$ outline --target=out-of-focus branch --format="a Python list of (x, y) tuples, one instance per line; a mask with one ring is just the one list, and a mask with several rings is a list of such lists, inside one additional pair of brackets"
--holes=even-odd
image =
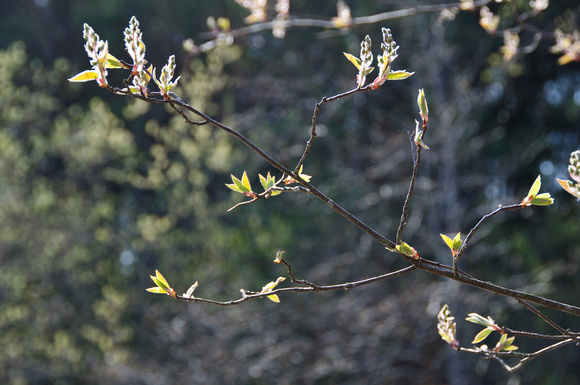
[[(202, 52), (206, 52), (214, 48), (220, 40), (225, 40), (228, 36), (233, 39), (266, 30), (301, 28), (313, 28), (336, 29), (373, 24), (390, 20), (398, 19), (420, 14), (437, 13), (446, 10), (454, 10), (460, 8), (465, 5), (460, 2), (455, 3), (427, 5), (418, 6), (366, 16), (351, 18), (346, 26), (341, 25), (332, 20), (311, 18), (292, 18), (255, 23), (250, 25), (226, 31), (221, 31), (209, 32), (201, 35), (202, 38), (209, 38), (212, 39), (198, 46), (193, 47), (190, 53), (195, 54)], [(480, 0), (473, 2), (474, 7), (479, 7), (492, 2), (492, 0)]]

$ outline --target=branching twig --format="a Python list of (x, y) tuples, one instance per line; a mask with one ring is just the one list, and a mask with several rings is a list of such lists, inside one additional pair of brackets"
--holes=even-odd
[(472, 228), (466, 237), (457, 253), (453, 259), (453, 265), (454, 273), (457, 273), (457, 264), (463, 253), (468, 246), (469, 242), (475, 233), (484, 222), (495, 215), (501, 212), (516, 209), (523, 207), (519, 204), (512, 205), (506, 206), (501, 206), (497, 209), (492, 212), (487, 214), (483, 216), (479, 222)]
[[(334, 210), (346, 218), (357, 227), (374, 238), (387, 248), (391, 249), (395, 248), (395, 243), (385, 237), (357, 218), (325, 195), (312, 185), (301, 178), (295, 173), (282, 165), (264, 152), (241, 134), (236, 131), (213, 119), (182, 101), (178, 100), (172, 100), (175, 104), (199, 116), (210, 124), (225, 131), (237, 138), (257, 153), (269, 163), (282, 172), (293, 177), (299, 183), (311, 194), (323, 201)], [(449, 267), (436, 262), (423, 259), (415, 259), (402, 255), (409, 261), (414, 264), (414, 268), (422, 270), (445, 277), (497, 294), (534, 303), (571, 314), (580, 315), (580, 307), (569, 305), (534, 295), (517, 291), (479, 280), (464, 273), (457, 269), (457, 266)], [(113, 93), (130, 96), (149, 102), (164, 103), (170, 102), (162, 98), (159, 93), (151, 93), (149, 98), (112, 87), (108, 87)], [(471, 230), (462, 246), (462, 251), (467, 245), (470, 239), (485, 220), (502, 211), (520, 208), (520, 205), (503, 206), (483, 217), (477, 225)], [(246, 297), (235, 301), (221, 302), (215, 304), (224, 305), (236, 304), (247, 301)], [(278, 289), (278, 290), (287, 291), (305, 291), (302, 289), (294, 288)], [(249, 295), (248, 299), (263, 297), (265, 295)], [(199, 300), (198, 302), (214, 303), (210, 300)], [(312, 290), (311, 286), (306, 290)]]
[[(575, 340), (570, 338), (570, 339), (563, 340), (544, 348), (532, 353), (522, 353), (513, 351), (511, 352), (502, 352), (486, 351), (478, 348), (474, 349), (459, 347), (458, 350), (460, 351), (478, 354), (487, 359), (492, 359), (501, 364), (504, 369), (510, 372), (514, 372), (522, 367), (524, 364), (541, 355), (569, 344), (576, 342)], [(523, 357), (516, 365), (512, 366), (508, 365), (501, 357)]]
[(370, 85), (367, 85), (366, 87), (354, 89), (331, 97), (323, 97), (321, 101), (316, 104), (312, 118), (312, 124), (311, 128), (310, 137), (306, 144), (305, 149), (295, 169), (295, 173), (298, 173), (298, 171), (303, 164), (305, 160), (308, 155), (313, 142), (317, 135), (316, 132), (316, 125), (319, 114), (321, 107), (325, 104), (339, 99), (350, 95), (360, 91), (365, 91), (370, 89)]
[(397, 230), (396, 239), (396, 243), (400, 244), (402, 240), (402, 233), (407, 224), (408, 213), (408, 209), (414, 190), (414, 186), (416, 179), (418, 169), (421, 158), (421, 154), (422, 146), (416, 146), (417, 148), (416, 157), (413, 148), (413, 141), (411, 144), (411, 151), (413, 154), (413, 169), (409, 186), (407, 194), (403, 205), (402, 212), (399, 225)]
[[(292, 282), (307, 285), (305, 286), (281, 288), (262, 293), (257, 293), (242, 291), (242, 298), (236, 300), (226, 301), (218, 301), (196, 297), (178, 296), (174, 297), (177, 299), (193, 302), (208, 303), (221, 306), (231, 306), (240, 304), (253, 299), (263, 298), (274, 294), (278, 294), (290, 292), (300, 292), (298, 293), (324, 291), (345, 290), (366, 285), (400, 276), (415, 270), (415, 266), (409, 266), (397, 271), (357, 281), (331, 285), (315, 285), (306, 281), (296, 279), (291, 276)], [(288, 268), (290, 273), (290, 265), (282, 259)]]
[[(214, 48), (220, 40), (224, 40), (227, 35), (234, 39), (247, 35), (267, 30), (301, 28), (320, 28), (336, 30), (338, 26), (334, 21), (325, 19), (303, 18), (291, 18), (283, 20), (276, 20), (258, 23), (234, 29), (230, 31), (221, 31), (209, 32), (200, 36), (214, 38), (192, 49), (191, 54), (197, 54), (201, 52), (206, 52)], [(460, 3), (451, 3), (449, 4), (439, 4), (418, 6), (366, 16), (353, 18), (349, 22), (348, 27), (367, 25), (411, 16), (420, 14), (437, 13), (446, 10), (458, 9), (462, 4)], [(474, 1), (474, 6), (479, 7), (492, 2), (492, 0), (482, 0), (478, 1)]]

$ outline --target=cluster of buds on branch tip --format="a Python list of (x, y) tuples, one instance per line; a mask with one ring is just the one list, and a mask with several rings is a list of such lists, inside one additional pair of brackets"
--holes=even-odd
[(568, 171), (572, 180), (565, 180), (557, 179), (558, 183), (569, 193), (579, 199), (580, 199), (580, 150), (572, 152), (570, 159), (570, 164), (568, 167)]
[(108, 43), (102, 40), (89, 25), (85, 23), (83, 29), (83, 36), (86, 41), (85, 49), (90, 59), (91, 69), (82, 72), (67, 80), (74, 82), (83, 82), (95, 80), (102, 87), (108, 87), (107, 76), (107, 69), (131, 69), (130, 77), (132, 84), (122, 91), (141, 94), (145, 97), (149, 96), (148, 83), (153, 77), (164, 99), (168, 100), (170, 91), (176, 87), (179, 77), (173, 80), (176, 63), (174, 55), (170, 56), (167, 63), (162, 69), (159, 79), (156, 78), (155, 71), (152, 65), (146, 70), (145, 47), (137, 19), (133, 16), (124, 32), (124, 37), (126, 49), (133, 61), (132, 65), (126, 64), (115, 57), (108, 52)]
[[(379, 74), (370, 86), (371, 89), (377, 89), (387, 80), (401, 80), (412, 76), (415, 72), (408, 72), (404, 70), (391, 71), (391, 64), (398, 56), (397, 52), (399, 48), (392, 37), (390, 29), (382, 28), (383, 40), (381, 46), (383, 54), (378, 56)], [(347, 58), (360, 71), (357, 75), (357, 85), (359, 89), (365, 85), (366, 81), (366, 76), (370, 74), (374, 69), (373, 65), (372, 42), (368, 34), (361, 43), (360, 58), (345, 52), (344, 54)]]

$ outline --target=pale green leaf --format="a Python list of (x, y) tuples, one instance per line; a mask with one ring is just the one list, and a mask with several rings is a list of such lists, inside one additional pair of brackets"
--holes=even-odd
[(105, 68), (109, 69), (113, 69), (128, 68), (120, 62), (121, 61), (109, 53), (107, 53), (106, 65)]
[(476, 313), (470, 313), (466, 319), (467, 321), (485, 326), (489, 326), (493, 323), (493, 319), (490, 325), (490, 318), (486, 318)]
[(260, 182), (264, 190), (266, 190), (270, 187), (268, 183), (268, 181), (263, 175), (259, 174), (258, 174)]
[(157, 279), (161, 281), (165, 286), (170, 287), (167, 281), (161, 273), (157, 270), (156, 271), (156, 275)]
[(68, 81), (73, 82), (83, 82), (92, 81), (98, 78), (99, 77), (98, 73), (94, 70), (86, 70), (68, 79)]
[(154, 287), (146, 289), (149, 292), (161, 294), (167, 294), (167, 293), (163, 288), (159, 287)]
[(400, 70), (396, 71), (392, 71), (388, 74), (387, 79), (388, 80), (402, 80), (407, 78), (413, 75), (415, 73), (413, 72), (408, 72), (404, 70)]
[(227, 187), (234, 191), (239, 193), (243, 193), (245, 191), (243, 191), (235, 184), (225, 184)]
[(533, 196), (531, 197), (536, 196), (540, 189), (541, 185), (541, 176), (539, 175), (536, 179), (529, 191), (527, 195), (528, 197)]
[(551, 197), (549, 193), (542, 193), (544, 194), (540, 194), (535, 197), (531, 199), (530, 203), (533, 205), (541, 206), (545, 206), (552, 205), (554, 201)]
[[(232, 174), (231, 175), (232, 180), (239, 190), (241, 193), (250, 191), (244, 188), (243, 182)], [(245, 174), (245, 171), (244, 172)]]
[(251, 186), (246, 172), (245, 170), (242, 176), (242, 184), (245, 189), (246, 192), (248, 192), (252, 191)]
[(440, 233), (440, 235), (444, 241), (451, 250), (454, 250), (453, 244), (453, 240), (449, 237), (445, 235)]
[(347, 59), (356, 66), (356, 68), (360, 70), (361, 62), (361, 60), (353, 55), (349, 54), (350, 53), (343, 52)]
[(489, 327), (487, 327), (477, 334), (472, 342), (472, 344), (476, 344), (484, 340), (493, 330), (493, 328)]
[(279, 303), (280, 302), (279, 298), (276, 294), (272, 294), (272, 295), (267, 296), (267, 298), (276, 303)]
[(453, 240), (453, 250), (459, 250), (460, 246), (461, 248), (462, 242), (460, 238), (461, 234), (459, 231)]

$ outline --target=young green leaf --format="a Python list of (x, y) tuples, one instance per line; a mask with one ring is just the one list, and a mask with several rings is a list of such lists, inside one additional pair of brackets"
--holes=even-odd
[(481, 331), (477, 334), (472, 342), (472, 344), (476, 344), (479, 343), (485, 339), (494, 329), (490, 327), (487, 327)]
[(231, 184), (226, 184), (227, 187), (236, 192), (243, 193), (247, 193), (251, 192), (251, 187), (245, 170), (242, 177), (242, 180), (239, 179), (232, 174), (231, 175), (232, 181), (235, 183)]
[(466, 319), (467, 321), (481, 325), (487, 327), (491, 326), (495, 324), (494, 320), (490, 317), (486, 318), (476, 313), (470, 313)]
[[(264, 286), (259, 294), (264, 294), (272, 292), (273, 289), (281, 282), (285, 280), (285, 277), (280, 277), (275, 281), (273, 281)], [(267, 298), (274, 302), (279, 303), (280, 301), (277, 295), (275, 294), (271, 294), (273, 295), (268, 295)]]
[(502, 334), (499, 341), (494, 348), (493, 351), (497, 352), (501, 351), (505, 351), (509, 352), (518, 349), (518, 347), (514, 345), (512, 345), (515, 339), (515, 337), (510, 337), (509, 338), (507, 334)]
[(69, 82), (84, 82), (96, 80), (99, 76), (98, 72), (94, 70), (86, 70), (68, 79)]
[(160, 272), (156, 269), (156, 276), (149, 276), (158, 287), (149, 288), (145, 290), (153, 293), (166, 294), (175, 297), (177, 295)]
[(354, 64), (357, 69), (360, 69), (361, 64), (361, 60), (353, 55), (345, 52), (343, 52), (343, 53), (349, 61), (353, 64)]
[(553, 204), (553, 200), (549, 193), (545, 193), (538, 195), (541, 185), (541, 176), (539, 175), (536, 179), (529, 191), (527, 196), (522, 201), (520, 204), (522, 207), (527, 206), (536, 205), (541, 206), (545, 206)]
[(536, 196), (539, 191), (541, 187), (541, 176), (539, 175), (534, 182), (527, 195), (528, 196)]
[(246, 192), (252, 191), (252, 190), (247, 174), (245, 170), (242, 176), (242, 185)]
[(131, 68), (125, 65), (118, 59), (109, 53), (107, 53), (106, 61), (106, 65), (105, 68), (110, 69), (128, 69)]
[(396, 251), (404, 255), (418, 259), (419, 257), (418, 252), (412, 247), (406, 243), (405, 242), (401, 242), (401, 244), (397, 245), (396, 246)]
[(449, 248), (453, 251), (454, 249), (453, 244), (454, 246), (453, 240), (449, 237), (441, 233), (440, 234), (440, 235)]
[(425, 96), (424, 89), (420, 89), (419, 92), (417, 102), (419, 108), (420, 114), (424, 123), (425, 124), (428, 120), (428, 107), (427, 102)]
[(415, 73), (413, 72), (408, 72), (404, 70), (399, 70), (395, 71), (391, 71), (388, 75), (386, 80), (401, 80), (406, 79), (413, 75)]

